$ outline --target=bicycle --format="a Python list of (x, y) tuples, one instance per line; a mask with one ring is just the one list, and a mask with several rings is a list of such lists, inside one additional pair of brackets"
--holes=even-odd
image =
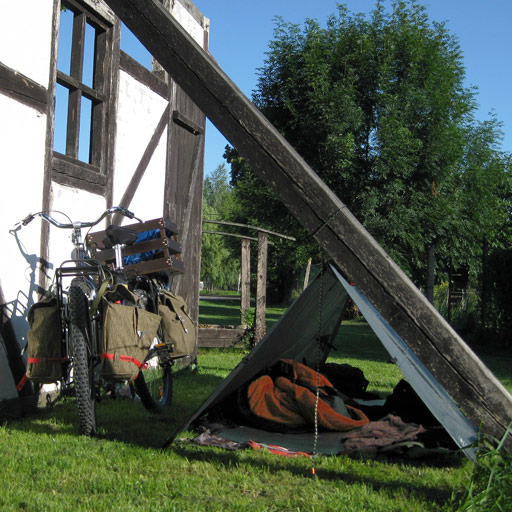
[[(71, 259), (64, 261), (56, 271), (54, 282), (50, 288), (50, 295), (57, 300), (61, 329), (61, 342), (64, 370), (61, 380), (61, 394), (74, 394), (76, 398), (80, 434), (93, 435), (97, 432), (96, 411), (96, 402), (100, 397), (100, 390), (105, 386), (98, 370), (103, 358), (109, 355), (102, 352), (104, 313), (100, 303), (101, 299), (121, 285), (120, 290), (128, 289), (132, 294), (127, 302), (129, 306), (136, 307), (158, 315), (159, 295), (167, 285), (161, 273), (156, 272), (149, 275), (127, 275), (123, 263), (123, 249), (135, 243), (139, 235), (132, 229), (111, 225), (106, 230), (105, 248), (114, 252), (114, 261), (99, 260), (91, 254), (91, 248), (84, 244), (82, 230), (96, 226), (105, 218), (118, 213), (128, 218), (143, 222), (128, 210), (119, 206), (106, 209), (97, 220), (90, 222), (73, 222), (61, 223), (47, 212), (31, 213), (15, 226), (15, 230), (21, 229), (37, 217), (58, 228), (72, 230), (72, 243), (74, 247)], [(171, 343), (161, 340), (161, 331), (158, 331), (143, 361), (131, 361), (141, 368), (132, 384), (144, 407), (153, 411), (172, 403), (172, 365), (179, 356), (173, 355)], [(66, 279), (71, 279), (68, 287), (63, 283)]]

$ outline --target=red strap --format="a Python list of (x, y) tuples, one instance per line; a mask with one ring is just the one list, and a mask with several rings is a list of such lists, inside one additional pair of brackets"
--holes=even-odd
[(28, 379), (26, 374), (24, 374), (24, 375), (20, 381), (17, 385), (16, 387), (17, 391), (21, 391), (22, 389), (26, 383)]
[(38, 364), (44, 361), (49, 362), (64, 362), (66, 361), (66, 357), (62, 357), (60, 358), (42, 358), (44, 359), (38, 358), (28, 358), (27, 363), (34, 364)]
[[(142, 363), (136, 359), (130, 356), (124, 355), (120, 355), (118, 356), (120, 361), (131, 362), (133, 363), (139, 368), (143, 367), (143, 363)], [(103, 353), (101, 354), (100, 355), (101, 359), (114, 360), (115, 358), (115, 354), (109, 353)]]
[(138, 368), (141, 368), (143, 365), (143, 363), (142, 363), (136, 359), (130, 356), (122, 355), (120, 355), (119, 358), (122, 361), (131, 362), (135, 364)]
[[(30, 358), (30, 356), (27, 360), (27, 364), (39, 364), (44, 360), (47, 362), (64, 362), (66, 361), (66, 357), (58, 358), (47, 358), (43, 359), (39, 358)], [(16, 387), (17, 391), (21, 391), (28, 379), (27, 374), (25, 374), (19, 382)]]

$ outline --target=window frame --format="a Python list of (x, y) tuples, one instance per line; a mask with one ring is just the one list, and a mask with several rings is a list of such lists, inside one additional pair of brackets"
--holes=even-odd
[[(73, 24), (70, 67), (69, 75), (55, 67), (54, 83), (66, 88), (69, 94), (65, 131), (66, 135), (65, 154), (53, 149), (53, 173), (55, 180), (64, 184), (77, 180), (85, 184), (85, 188), (102, 188), (106, 185), (109, 162), (109, 123), (111, 117), (109, 113), (115, 101), (113, 82), (113, 66), (115, 33), (116, 25), (101, 18), (86, 1), (72, 0), (62, 0), (62, 6), (73, 12)], [(82, 97), (91, 101), (91, 110), (89, 152), (89, 163), (79, 159), (80, 124)], [(91, 87), (83, 83), (84, 52), (87, 23), (95, 29), (94, 47), (93, 80)]]

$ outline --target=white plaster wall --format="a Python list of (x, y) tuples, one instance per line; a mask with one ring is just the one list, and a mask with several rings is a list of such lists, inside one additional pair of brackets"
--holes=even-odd
[[(165, 174), (167, 129), (165, 129), (141, 182), (130, 205), (130, 209), (142, 220), (148, 220), (163, 216), (164, 189), (165, 183)], [(133, 221), (126, 220), (125, 224)]]
[(45, 87), (48, 87), (51, 50), (53, 0), (0, 0), (0, 62), (24, 75)]
[[(101, 196), (83, 190), (61, 185), (52, 181), (51, 190), (51, 210), (65, 213), (72, 221), (92, 221), (98, 219), (107, 207), (105, 198)], [(70, 259), (73, 248), (71, 240), (72, 230), (60, 229), (52, 226), (50, 229), (50, 244), (49, 259), (55, 269), (64, 261)], [(53, 215), (59, 222), (68, 223), (69, 221), (65, 216), (54, 213)], [(105, 220), (96, 227), (92, 228), (92, 232), (105, 229)], [(82, 233), (84, 239), (87, 232), (85, 229)]]
[(0, 163), (2, 171), (2, 185), (0, 189), (0, 203), (1, 207), (0, 228), (0, 284), (8, 306), (13, 314), (13, 325), (17, 333), (23, 338), (26, 330), (21, 319), (25, 310), (34, 300), (34, 283), (37, 279), (34, 271), (40, 248), (40, 227), (35, 221), (17, 232), (20, 247), (15, 237), (8, 231), (29, 213), (39, 211), (42, 205), (42, 192), (44, 168), (46, 116), (29, 107), (0, 94)]
[[(167, 105), (167, 101), (121, 70), (119, 84), (119, 93), (114, 175), (113, 205), (119, 204), (142, 157)], [(165, 178), (167, 132), (165, 129), (157, 147), (146, 170), (136, 193), (129, 207), (138, 217), (147, 220), (163, 216), (163, 206)], [(125, 224), (133, 221), (125, 220)]]
[[(170, 10), (171, 14), (202, 48), (204, 45), (204, 28), (187, 10), (180, 2), (172, 2)], [(209, 24), (207, 18), (203, 18), (205, 25)]]

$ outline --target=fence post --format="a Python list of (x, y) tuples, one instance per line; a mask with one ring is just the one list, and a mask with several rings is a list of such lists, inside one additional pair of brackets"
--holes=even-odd
[(250, 239), (242, 239), (241, 264), (241, 296), (240, 311), (241, 325), (246, 325), (245, 317), (246, 313), (250, 306)]
[(268, 236), (265, 232), (258, 232), (258, 259), (257, 278), (256, 301), (255, 324), (254, 340), (255, 344), (262, 340), (264, 338), (266, 331), (265, 315), (266, 299), (267, 260)]

